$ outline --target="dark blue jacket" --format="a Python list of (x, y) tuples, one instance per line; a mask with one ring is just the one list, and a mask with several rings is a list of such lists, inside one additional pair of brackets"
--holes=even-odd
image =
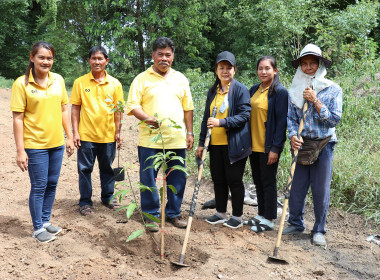
[[(250, 117), (251, 106), (250, 105), (250, 98), (248, 90), (245, 86), (236, 80), (232, 80), (229, 88), (228, 97), (229, 106), (228, 111), (228, 117), (220, 120), (220, 126), (224, 127), (227, 131), (227, 135), (229, 154), (230, 163), (233, 163), (250, 155), (252, 151), (251, 150)], [(199, 140), (199, 146), (203, 147), (207, 132), (207, 121), (210, 116), (210, 106), (215, 97), (217, 90), (213, 91), (208, 91), (203, 119), (201, 125), (201, 130)]]
[[(265, 135), (265, 153), (269, 153), (271, 151), (279, 154), (283, 149), (286, 138), (287, 121), (288, 99), (288, 92), (285, 87), (280, 84), (273, 90), (272, 95), (268, 95), (268, 105), (267, 120), (265, 123), (266, 130)], [(260, 85), (261, 84), (253, 85), (249, 91), (251, 97), (255, 94)]]

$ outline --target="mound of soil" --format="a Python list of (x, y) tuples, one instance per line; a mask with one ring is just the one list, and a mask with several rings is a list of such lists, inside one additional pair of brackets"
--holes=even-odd
[[(142, 228), (139, 217), (136, 213), (128, 222), (122, 211), (116, 213), (101, 205), (99, 175), (96, 166), (93, 173), (93, 195), (95, 214), (87, 217), (81, 216), (78, 210), (78, 178), (76, 166), (76, 154), (69, 158), (65, 155), (55, 202), (53, 209), (52, 222), (63, 227), (63, 231), (52, 243), (40, 244), (32, 238), (32, 225), (28, 207), (28, 199), (30, 187), (28, 174), (22, 173), (15, 163), (16, 150), (12, 130), (12, 117), (9, 109), (10, 99), (10, 90), (0, 90), (0, 132), (1, 136), (0, 163), (1, 193), (0, 200), (0, 279), (240, 279), (380, 279), (380, 247), (374, 243), (366, 242), (366, 236), (380, 232), (378, 228), (365, 222), (361, 216), (347, 214), (337, 209), (331, 209), (328, 219), (327, 248), (316, 247), (311, 244), (310, 230), (313, 223), (312, 207), (308, 205), (305, 217), (308, 230), (300, 236), (283, 236), (279, 254), (288, 261), (289, 265), (267, 262), (267, 256), (272, 254), (277, 234), (276, 230), (259, 234), (250, 231), (248, 226), (235, 230), (220, 226), (212, 226), (203, 221), (208, 216), (213, 214), (213, 210), (201, 210), (201, 204), (213, 197), (212, 184), (207, 181), (202, 182), (185, 258), (188, 268), (180, 268), (172, 265), (171, 261), (178, 262), (186, 230), (174, 228), (170, 223), (165, 226), (165, 259), (161, 260), (159, 256), (160, 233), (146, 234), (128, 243), (124, 242), (131, 232)], [(122, 163), (129, 163), (128, 172), (134, 184), (139, 180), (138, 171), (137, 148), (138, 131), (134, 117), (126, 117), (123, 127), (123, 132), (125, 141), (120, 154)], [(190, 206), (195, 178), (194, 174), (188, 181), (182, 209), (185, 217)], [(256, 207), (244, 206), (244, 219), (257, 215)], [(124, 203), (128, 203), (132, 198), (127, 196)]]

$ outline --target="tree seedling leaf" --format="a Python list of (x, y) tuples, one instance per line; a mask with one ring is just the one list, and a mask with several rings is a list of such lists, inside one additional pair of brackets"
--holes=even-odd
[(134, 211), (137, 206), (137, 204), (135, 203), (131, 203), (128, 207), (127, 212), (126, 210), (126, 215), (127, 219), (131, 219), (130, 218), (132, 215)]
[(159, 218), (156, 217), (148, 213), (144, 212), (142, 212), (144, 216), (153, 221), (158, 223), (160, 222)]
[(128, 205), (124, 205), (120, 207), (115, 210), (115, 212), (118, 212), (128, 207)]
[(177, 170), (184, 172), (187, 176), (188, 174), (186, 167), (179, 165), (174, 165), (176, 166), (172, 166), (171, 169), (176, 170)]
[(138, 230), (134, 231), (131, 235), (130, 234), (126, 241), (127, 242), (128, 242), (142, 235), (143, 235), (143, 230)]
[(173, 193), (177, 194), (177, 192), (176, 188), (172, 185), (168, 185), (168, 187)]

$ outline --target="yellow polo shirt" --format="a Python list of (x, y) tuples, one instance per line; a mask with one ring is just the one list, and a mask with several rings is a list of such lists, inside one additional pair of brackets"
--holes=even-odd
[(254, 152), (260, 152), (265, 153), (265, 131), (266, 133), (265, 123), (267, 122), (268, 102), (268, 91), (269, 87), (263, 90), (262, 91), (262, 86), (261, 84), (255, 94), (251, 97), (250, 101), (251, 105), (251, 128), (252, 150)]
[[(219, 110), (228, 92), (230, 84), (229, 84), (226, 91), (225, 92), (221, 92), (220, 88), (218, 87), (216, 96), (215, 97), (211, 103), (210, 108), (210, 116), (211, 116), (214, 106), (217, 106), (218, 110), (216, 115), (215, 118), (218, 119), (224, 119), (228, 116), (229, 106), (222, 114)], [(226, 127), (214, 127), (211, 131), (211, 145), (228, 145), (227, 132), (225, 128)]]
[[(194, 110), (194, 107), (188, 80), (182, 73), (171, 69), (167, 77), (165, 78), (158, 74), (151, 67), (137, 76), (136, 76), (130, 88), (128, 98), (126, 111), (128, 115), (132, 115), (131, 111), (136, 108), (140, 108), (148, 115), (153, 116), (157, 113), (159, 119), (169, 118), (181, 126), (180, 130), (171, 126), (171, 122), (167, 120), (163, 122), (162, 130), (165, 148), (176, 149), (186, 148), (186, 136), (184, 120), (184, 111), (189, 111)], [(158, 132), (149, 133), (149, 129), (145, 123), (139, 124), (139, 146), (151, 148), (162, 148), (162, 142), (155, 143), (151, 141), (152, 137), (156, 136)]]
[(17, 78), (12, 87), (11, 102), (11, 111), (18, 112), (24, 112), (24, 147), (27, 149), (47, 149), (57, 147), (64, 144), (64, 137), (62, 123), (62, 105), (68, 104), (68, 99), (64, 81), (62, 77), (58, 74), (50, 72), (48, 74), (48, 82), (46, 88), (39, 86), (35, 81), (30, 71), (28, 86), (25, 86), (25, 75)]
[(81, 106), (79, 128), (79, 133), (81, 140), (98, 143), (106, 143), (115, 142), (115, 129), (114, 114), (108, 106), (111, 103), (104, 101), (110, 97), (111, 97), (115, 105), (119, 100), (123, 101), (123, 92), (121, 83), (115, 78), (106, 73), (105, 79), (100, 83), (95, 80), (92, 72), (89, 73), (84, 75), (75, 80), (70, 99), (70, 103)]

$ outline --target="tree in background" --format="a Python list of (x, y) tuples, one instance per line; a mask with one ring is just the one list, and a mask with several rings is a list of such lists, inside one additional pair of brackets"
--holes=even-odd
[(55, 46), (57, 53), (54, 70), (64, 76), (67, 83), (71, 85), (75, 78), (89, 70), (86, 63), (88, 51), (92, 46), (100, 44), (108, 49), (110, 56), (109, 71), (127, 87), (135, 75), (145, 70), (151, 64), (151, 43), (159, 36), (171, 37), (176, 44), (176, 61), (174, 67), (180, 71), (199, 68), (204, 72), (213, 70), (215, 54), (226, 49), (236, 54), (240, 74), (246, 77), (255, 77), (255, 63), (260, 56), (269, 54), (275, 56), (283, 73), (292, 72), (290, 62), (307, 43), (314, 42), (321, 46), (334, 61), (333, 73), (338, 74), (346, 69), (354, 69), (364, 59), (371, 61), (378, 56), (379, 37), (378, 32), (379, 0), (289, 0), (285, 1), (271, 0), (170, 0), (166, 1), (150, 0), (3, 0), (0, 9), (0, 46), (2, 53), (2, 63), (0, 69), (0, 76), (14, 79), (26, 69), (25, 59), (29, 54), (29, 48), (37, 40), (47, 40)]

